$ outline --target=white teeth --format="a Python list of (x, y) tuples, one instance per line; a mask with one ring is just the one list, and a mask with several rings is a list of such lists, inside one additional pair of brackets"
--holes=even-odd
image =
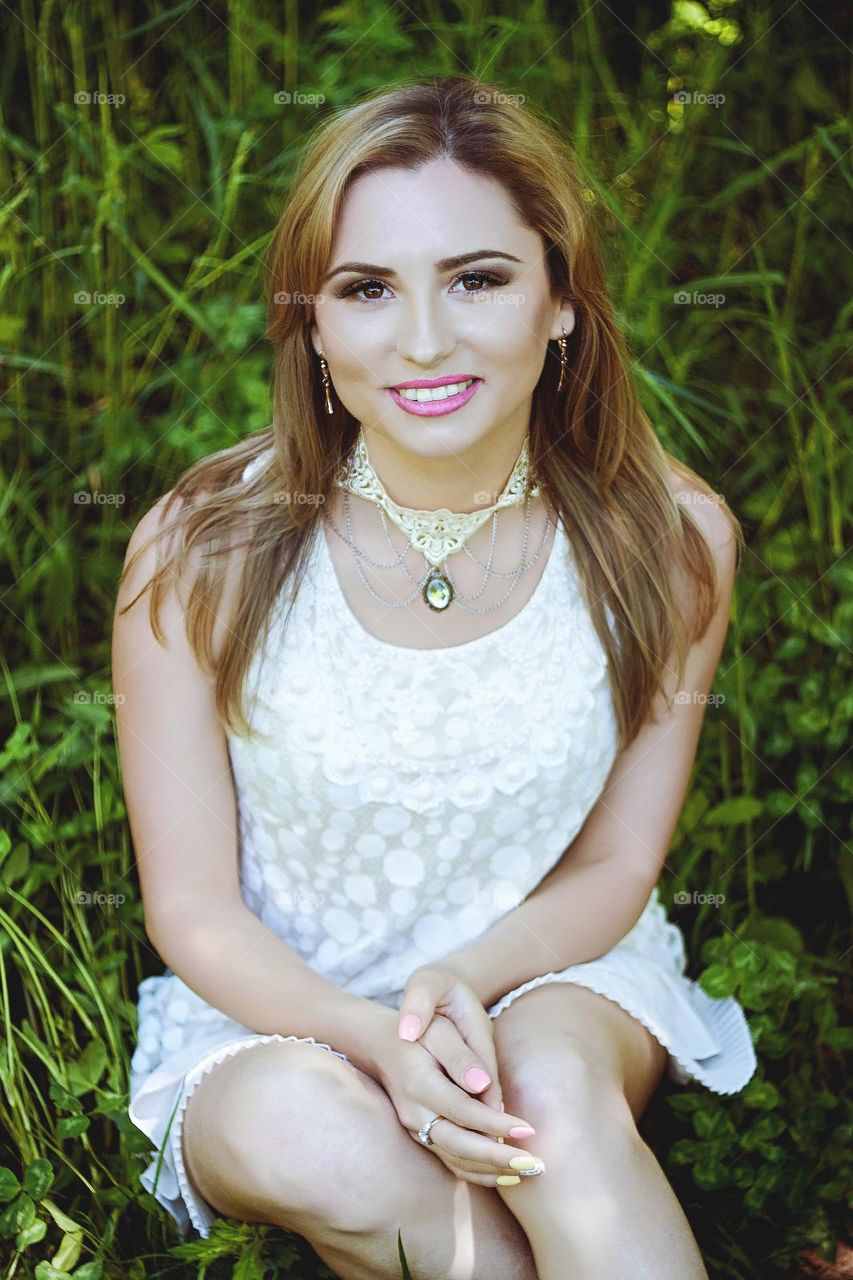
[(399, 394), (408, 400), (415, 402), (427, 402), (444, 400), (451, 396), (458, 394), (472, 385), (474, 378), (459, 384), (449, 384), (445, 386), (434, 388), (409, 388), (403, 389), (397, 388)]

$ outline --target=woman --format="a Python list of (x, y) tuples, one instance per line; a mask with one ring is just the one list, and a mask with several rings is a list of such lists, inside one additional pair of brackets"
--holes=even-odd
[(299, 1231), (341, 1278), (396, 1276), (398, 1228), (414, 1276), (474, 1280), (706, 1276), (693, 1234), (665, 1175), (635, 1126), (664, 1073), (728, 1095), (742, 1089), (757, 1066), (748, 1026), (736, 1000), (712, 1000), (686, 977), (682, 931), (668, 919), (656, 887), (684, 798), (709, 690), (723, 648), (741, 528), (700, 478), (665, 452), (634, 396), (575, 162), (551, 126), (488, 85), (456, 75), (384, 91), (324, 122), (302, 156), (269, 256), (269, 333), (276, 359), (273, 427), (196, 465), (142, 518), (131, 540), (115, 618), (114, 671), (123, 772), (149, 936), (168, 972), (141, 982), (129, 1115), (158, 1150), (140, 1178), (180, 1223), (207, 1235), (216, 1213)]

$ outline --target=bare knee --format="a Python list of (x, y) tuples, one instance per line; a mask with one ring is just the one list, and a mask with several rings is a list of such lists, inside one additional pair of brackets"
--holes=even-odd
[(188, 1103), (184, 1124), (184, 1141), (191, 1168), (205, 1198), (227, 1216), (270, 1222), (297, 1230), (316, 1224), (343, 1232), (360, 1232), (374, 1228), (371, 1201), (363, 1195), (364, 1156), (359, 1147), (370, 1141), (371, 1111), (375, 1112), (374, 1084), (355, 1068), (316, 1046), (294, 1042), (271, 1042), (243, 1050), (217, 1066), (199, 1085)]
[(639, 1139), (636, 1124), (617, 1073), (574, 1035), (562, 1035), (547, 1040), (534, 1048), (528, 1047), (523, 1055), (514, 1054), (498, 1061), (506, 1109), (529, 1120), (536, 1130), (536, 1138), (530, 1140), (531, 1148), (547, 1160), (546, 1145), (553, 1154), (573, 1150), (578, 1153), (591, 1143), (629, 1146)]

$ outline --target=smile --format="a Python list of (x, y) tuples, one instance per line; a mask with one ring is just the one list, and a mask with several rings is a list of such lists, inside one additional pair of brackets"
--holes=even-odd
[(452, 383), (437, 387), (389, 388), (388, 393), (399, 406), (408, 412), (423, 416), (433, 416), (453, 412), (469, 402), (483, 381), (475, 378), (456, 383)]

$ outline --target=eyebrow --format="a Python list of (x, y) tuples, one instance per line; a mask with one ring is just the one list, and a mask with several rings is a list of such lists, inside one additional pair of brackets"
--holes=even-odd
[[(442, 273), (484, 258), (498, 258), (516, 262), (523, 261), (513, 255), (497, 250), (481, 249), (476, 251), (442, 259), (434, 263), (435, 270)], [(334, 268), (323, 277), (323, 282), (338, 274), (353, 271), (362, 274), (372, 274), (396, 278), (397, 274), (392, 268), (363, 262), (347, 262)]]

